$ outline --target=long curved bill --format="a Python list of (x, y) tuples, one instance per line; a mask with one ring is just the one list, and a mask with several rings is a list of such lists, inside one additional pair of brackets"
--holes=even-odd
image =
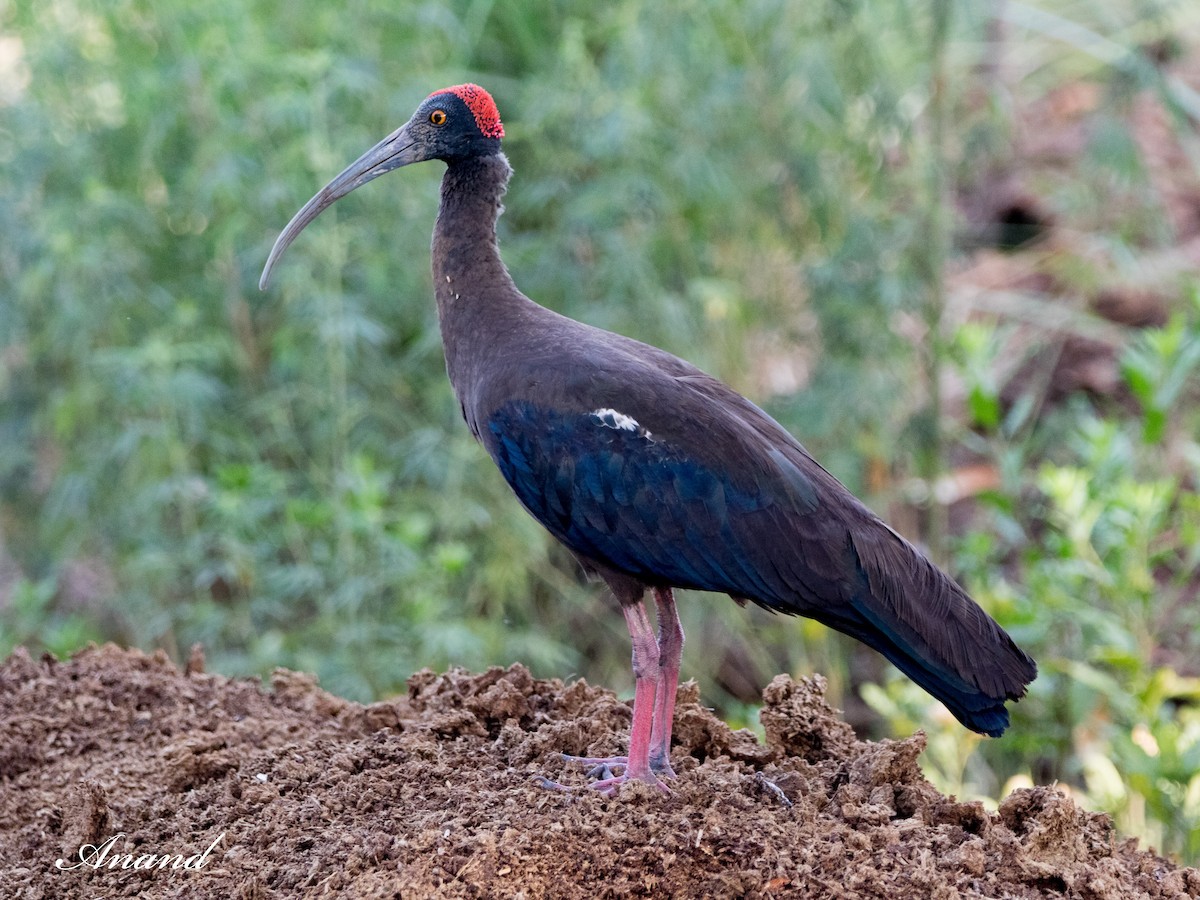
[(269, 255), (259, 281), (260, 290), (266, 290), (273, 269), (288, 247), (304, 228), (329, 206), (364, 184), (394, 169), (426, 159), (422, 147), (410, 133), (411, 122), (403, 125), (364, 154), (327, 184), (298, 211), (279, 235)]

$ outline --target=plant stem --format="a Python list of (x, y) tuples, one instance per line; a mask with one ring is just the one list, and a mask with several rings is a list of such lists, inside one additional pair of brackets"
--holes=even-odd
[(949, 114), (947, 91), (947, 46), (954, 0), (933, 0), (930, 38), (930, 92), (928, 145), (926, 155), (926, 231), (928, 239), (924, 245), (923, 262), (926, 297), (922, 312), (926, 329), (926, 350), (923, 361), (927, 395), (925, 442), (921, 459), (922, 475), (928, 490), (926, 502), (924, 538), (933, 560), (944, 563), (946, 554), (946, 509), (936, 496), (936, 484), (943, 470), (944, 442), (941, 421), (941, 375), (945, 352), (942, 323), (946, 300), (944, 278), (944, 270), (948, 254), (948, 238), (946, 212), (947, 121)]

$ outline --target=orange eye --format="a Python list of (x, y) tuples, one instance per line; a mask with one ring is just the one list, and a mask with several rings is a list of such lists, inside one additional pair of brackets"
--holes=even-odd
[(435, 126), (443, 126), (447, 120), (447, 115), (442, 109), (435, 109), (429, 114), (429, 122)]

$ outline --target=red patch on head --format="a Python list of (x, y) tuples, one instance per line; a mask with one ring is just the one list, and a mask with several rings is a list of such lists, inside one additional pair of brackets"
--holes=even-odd
[(440, 94), (450, 93), (460, 98), (472, 112), (480, 132), (486, 137), (499, 139), (504, 137), (504, 131), (497, 108), (493, 99), (487, 91), (478, 85), (468, 83), (450, 87), (431, 93), (430, 97)]

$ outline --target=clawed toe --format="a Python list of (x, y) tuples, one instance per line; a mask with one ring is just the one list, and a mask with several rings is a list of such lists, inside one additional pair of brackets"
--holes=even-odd
[[(587, 777), (592, 780), (586, 785), (570, 786), (539, 776), (537, 782), (543, 788), (562, 791), (593, 790), (607, 797), (615, 797), (621, 785), (633, 781), (640, 781), (655, 787), (665, 794), (670, 795), (672, 791), (659, 777), (674, 778), (675, 776), (668, 763), (664, 772), (650, 771), (637, 775), (630, 775), (628, 757), (582, 757), (565, 754), (560, 754), (565, 761), (580, 764), (587, 767)], [(621, 770), (618, 774), (615, 770)]]

